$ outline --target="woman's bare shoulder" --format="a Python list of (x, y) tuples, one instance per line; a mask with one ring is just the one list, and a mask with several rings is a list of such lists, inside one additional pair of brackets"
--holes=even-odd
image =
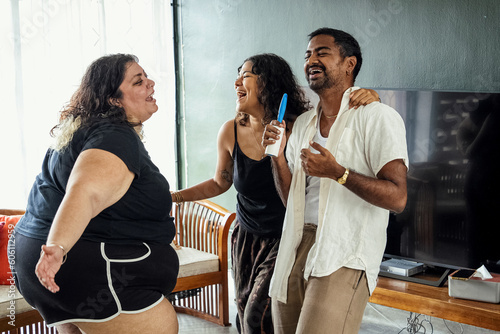
[(235, 128), (235, 120), (231, 119), (225, 122), (224, 122), (222, 126), (220, 127), (218, 135), (218, 139), (219, 145), (222, 145), (226, 150), (231, 151), (234, 145), (235, 139), (235, 134), (234, 136)]

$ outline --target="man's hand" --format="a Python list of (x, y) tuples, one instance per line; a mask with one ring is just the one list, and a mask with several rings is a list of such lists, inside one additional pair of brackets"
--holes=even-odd
[(310, 146), (315, 149), (320, 153), (317, 154), (313, 153), (308, 149), (302, 149), (300, 157), (302, 162), (301, 163), (302, 167), (307, 175), (311, 176), (322, 177), (327, 177), (336, 180), (344, 173), (344, 168), (340, 165), (338, 163), (333, 155), (327, 149), (323, 147), (319, 144), (315, 142), (311, 141)]

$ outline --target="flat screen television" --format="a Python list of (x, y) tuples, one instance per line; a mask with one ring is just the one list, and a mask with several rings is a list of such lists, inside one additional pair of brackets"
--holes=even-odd
[(408, 197), (406, 209), (401, 214), (391, 214), (387, 231), (387, 243), (385, 258), (400, 258), (421, 262), (430, 267), (439, 266), (446, 268), (477, 268), (484, 264), (491, 272), (499, 272), (500, 248), (500, 93), (384, 90), (377, 89), (383, 103), (388, 104), (399, 112), (405, 121), (410, 165), (408, 175)]

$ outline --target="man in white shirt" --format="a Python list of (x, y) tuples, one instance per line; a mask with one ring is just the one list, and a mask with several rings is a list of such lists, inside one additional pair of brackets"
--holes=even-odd
[[(353, 86), (362, 62), (359, 44), (352, 36), (340, 30), (321, 28), (311, 34), (305, 57), (304, 70), (310, 87), (320, 98), (317, 108), (297, 117), (288, 141), (283, 138), (278, 156), (272, 158), (275, 183), (287, 208), (281, 242), (270, 290), (273, 320), (276, 333), (358, 333), (369, 296), (374, 289), (386, 242), (386, 229), (390, 211), (400, 213), (406, 205), (406, 178), (408, 162), (404, 122), (395, 110), (378, 102), (354, 109), (348, 106), (349, 94), (358, 88)], [(276, 128), (267, 125), (263, 143), (268, 146), (278, 138)], [(287, 141), (286, 158), (283, 152)]]

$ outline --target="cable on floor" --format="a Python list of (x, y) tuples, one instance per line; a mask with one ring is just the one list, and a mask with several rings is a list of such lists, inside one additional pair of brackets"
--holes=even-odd
[[(430, 334), (434, 333), (433, 332), (433, 326), (430, 320), (424, 318), (425, 319), (419, 319), (421, 315), (422, 314), (416, 314), (410, 311), (410, 315), (407, 319), (407, 325), (406, 327), (401, 329), (401, 330), (398, 334), (402, 333), (405, 329), (409, 333), (413, 334), (418, 333), (427, 333), (427, 329), (424, 325), (424, 323), (428, 323), (430, 327)], [(423, 332), (419, 331), (423, 330)]]

